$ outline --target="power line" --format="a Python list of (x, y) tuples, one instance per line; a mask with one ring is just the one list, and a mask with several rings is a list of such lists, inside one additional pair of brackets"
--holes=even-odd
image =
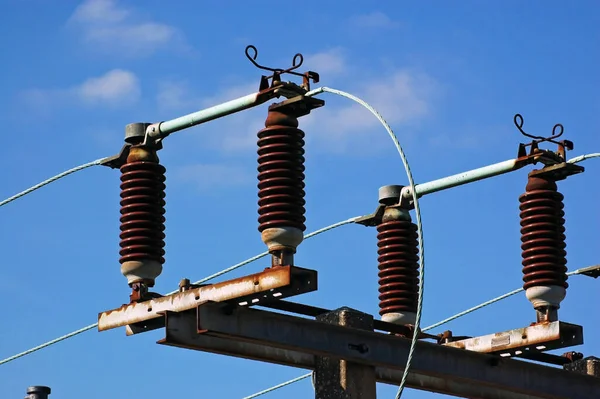
[(300, 381), (310, 377), (312, 376), (312, 373), (308, 373), (303, 375), (287, 381), (264, 390), (243, 398), (244, 399), (252, 399), (263, 395), (292, 384)]
[[(424, 332), (433, 329), (476, 311), (514, 295), (525, 290), (521, 287), (494, 298), (449, 317), (422, 329)], [(243, 399), (255, 398), (264, 394), (269, 393), (275, 390), (302, 380), (311, 377), (312, 373), (306, 374), (256, 393)], [(567, 273), (568, 276), (579, 275), (584, 273), (587, 269), (578, 269)]]
[[(425, 276), (425, 251), (420, 208), (417, 194), (415, 188), (415, 184), (411, 170), (407, 158), (399, 141), (392, 129), (379, 112), (369, 104), (363, 100), (349, 93), (326, 87), (321, 87), (306, 93), (306, 96), (312, 96), (324, 92), (338, 95), (351, 100), (361, 105), (373, 114), (383, 126), (392, 140), (398, 152), (404, 167), (410, 187), (416, 218), (418, 236), (419, 252), (419, 265), (420, 281), (418, 293), (417, 307), (415, 325), (415, 330), (419, 331), (422, 312), (422, 310)], [(414, 334), (409, 351), (406, 365), (396, 397), (396, 399), (400, 399), (405, 386), (418, 338), (418, 334)]]
[[(94, 323), (49, 341), (9, 357), (2, 360), (0, 360), (0, 365), (2, 365), (50, 346), (95, 328), (98, 326), (98, 323)], [(196, 284), (200, 284), (232, 271), (268, 255), (268, 252), (264, 252), (246, 260), (196, 282)], [(305, 235), (303, 239), (309, 239), (320, 234), (351, 223), (352, 223), (360, 217), (354, 217), (330, 225), (312, 232)], [(91, 164), (87, 166), (86, 167), (92, 166)], [(175, 292), (168, 294), (169, 295)]]
[[(482, 303), (476, 306), (456, 314), (452, 316), (434, 324), (423, 329), (423, 331), (427, 331), (440, 326), (454, 320), (485, 307), (514, 295), (525, 290), (521, 287), (519, 288), (497, 297)], [(567, 276), (570, 276), (582, 274), (586, 269), (578, 269), (567, 273)]]
[(0, 202), (0, 207), (5, 205), (34, 191), (40, 188), (56, 181), (71, 174), (88, 168), (92, 166), (100, 165), (104, 162), (106, 158), (102, 158), (88, 163), (83, 164), (63, 172), (52, 177), (46, 180), (8, 198)]

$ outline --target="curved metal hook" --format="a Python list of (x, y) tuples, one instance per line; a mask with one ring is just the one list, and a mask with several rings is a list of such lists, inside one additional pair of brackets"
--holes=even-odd
[(288, 70), (289, 71), (299, 68), (303, 63), (304, 59), (302, 54), (300, 53), (296, 53), (293, 58), (292, 66), (293, 67)]
[[(564, 128), (562, 124), (558, 123), (556, 124), (555, 124), (552, 130), (552, 134), (554, 134), (548, 139), (550, 140), (555, 139), (561, 136), (564, 132)], [(556, 132), (559, 130), (559, 131), (557, 134)]]
[(256, 47), (252, 45), (248, 45), (245, 50), (245, 55), (250, 61), (253, 65), (260, 69), (269, 71), (275, 73), (283, 74), (286, 73), (291, 73), (302, 77), (302, 74), (292, 72), (303, 64), (304, 59), (302, 54), (298, 53), (294, 55), (292, 65), (290, 68), (286, 69), (276, 68), (272, 68), (261, 65), (256, 61), (258, 55), (258, 51)]
[(552, 130), (552, 135), (546, 138), (539, 136), (535, 136), (527, 133), (523, 130), (524, 120), (521, 114), (516, 114), (514, 117), (514, 124), (523, 135), (536, 140), (551, 141), (559, 137), (564, 133), (564, 129), (563, 125), (559, 123), (555, 124)]
[(535, 140), (544, 140), (544, 138), (540, 136), (535, 136), (527, 133), (523, 130), (524, 120), (522, 116), (522, 115), (517, 113), (514, 117), (514, 123), (518, 130), (525, 136), (531, 138)]

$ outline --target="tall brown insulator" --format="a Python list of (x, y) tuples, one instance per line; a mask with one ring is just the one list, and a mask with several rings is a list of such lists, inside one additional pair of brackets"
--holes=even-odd
[(164, 261), (165, 199), (165, 168), (160, 164), (155, 148), (139, 145), (133, 145), (130, 150), (126, 163), (120, 168), (121, 174), (121, 196), (120, 255), (121, 271), (126, 277), (130, 285), (134, 283), (142, 283), (150, 287), (154, 286), (155, 278), (161, 274)]
[(388, 206), (385, 210), (381, 223), (377, 226), (378, 252), (379, 301), (380, 313), (383, 321), (406, 325), (415, 323), (418, 300), (419, 282), (418, 257), (418, 234), (417, 227), (411, 220), (409, 211), (398, 206)]
[(304, 170), (304, 132), (298, 128), (298, 121), (297, 117), (280, 109), (270, 108), (265, 124), (265, 128), (258, 132), (258, 215), (259, 229), (262, 238), (273, 257), (273, 265), (293, 265), (293, 255), (298, 245), (302, 242), (305, 229)]
[(566, 295), (567, 284), (566, 250), (563, 203), (564, 196), (558, 192), (556, 181), (550, 177), (534, 173), (530, 174), (526, 188), (526, 192), (519, 197), (520, 209), (521, 240), (524, 289), (527, 297), (532, 303), (535, 309), (540, 310), (544, 313), (560, 308), (560, 304)]

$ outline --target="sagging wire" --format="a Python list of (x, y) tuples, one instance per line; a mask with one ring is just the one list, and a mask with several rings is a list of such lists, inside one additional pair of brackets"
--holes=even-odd
[[(98, 327), (98, 323), (92, 324), (51, 340), (39, 345), (1, 360), (0, 361), (0, 365), (5, 364), (53, 345)], [(246, 260), (200, 280), (194, 284), (199, 284), (203, 283), (239, 268), (268, 255), (268, 252), (264, 252)], [(304, 240), (309, 239), (323, 233), (351, 223), (352, 223), (360, 217), (354, 217), (330, 225), (312, 232), (305, 235)], [(178, 291), (175, 291), (166, 295), (170, 295)]]
[(54, 176), (8, 198), (0, 202), (0, 207), (5, 205), (34, 191), (40, 188), (56, 181), (62, 178), (74, 173), (88, 168), (94, 166), (101, 165), (107, 158), (102, 158), (94, 161), (77, 166)]
[(411, 191), (416, 217), (416, 221), (418, 236), (418, 243), (420, 248), (419, 257), (419, 264), (420, 282), (418, 294), (417, 308), (415, 324), (415, 333), (413, 334), (406, 364), (399, 387), (396, 399), (400, 399), (405, 386), (419, 334), (423, 300), (425, 273), (425, 253), (420, 208), (414, 181), (410, 167), (402, 147), (397, 137), (389, 125), (381, 115), (373, 107), (363, 100), (349, 93), (326, 87), (321, 87), (305, 93), (305, 96), (313, 96), (325, 92), (341, 96), (351, 100), (361, 105), (372, 113), (380, 122), (387, 131), (397, 150), (403, 163)]
[[(484, 302), (478, 305), (465, 310), (422, 329), (423, 332), (425, 332), (441, 326), (459, 318), (467, 315), (488, 306), (519, 293), (524, 291), (522, 287), (519, 288)], [(254, 394), (242, 399), (254, 398), (273, 391), (280, 388), (305, 379), (314, 375), (314, 372), (311, 372), (282, 383)], [(582, 268), (567, 273), (568, 276), (580, 275), (588, 272), (588, 268)]]

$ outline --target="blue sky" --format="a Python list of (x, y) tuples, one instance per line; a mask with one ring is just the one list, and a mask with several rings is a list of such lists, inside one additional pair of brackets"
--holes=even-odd
[[(91, 1), (2, 0), (0, 45), (6, 58), (0, 65), (0, 103), (4, 137), (1, 148), (0, 193), (4, 198), (67, 168), (118, 152), (126, 123), (168, 119), (257, 90), (260, 74), (244, 57), (244, 46), (254, 43), (264, 64), (285, 67), (297, 51), (305, 54), (305, 67), (320, 72), (323, 85), (352, 92), (372, 102), (396, 130), (419, 183), (514, 157), (522, 138), (511, 122), (515, 112), (523, 113), (528, 131), (544, 136), (557, 121), (565, 125), (565, 138), (575, 141), (574, 155), (599, 151), (600, 99), (598, 92), (600, 6), (595, 1), (463, 2), (378, 2), (377, 6), (358, 1), (334, 2), (238, 2), (226, 8), (217, 1)], [(4, 299), (0, 352), (2, 358), (96, 321), (96, 313), (125, 303), (129, 291), (118, 265), (119, 171), (96, 167), (69, 177), (0, 209), (3, 257), (0, 286)], [(155, 287), (162, 292), (172, 291), (183, 276), (196, 280), (265, 250), (257, 231), (255, 134), (267, 114), (264, 106), (170, 136), (160, 156), (167, 169), (167, 261)], [(155, 398), (188, 396), (239, 398), (304, 373), (300, 370), (159, 346), (160, 331), (127, 338), (122, 330), (99, 333), (94, 330), (0, 367), (0, 397), (19, 397), (29, 384), (51, 385), (57, 398)], [(518, 197), (525, 188), (527, 170), (422, 198), (427, 270), (423, 325), (428, 325), (521, 285)], [(307, 231), (374, 210), (380, 185), (407, 183), (402, 165), (384, 130), (370, 114), (345, 100), (323, 95), (328, 104), (300, 122), (307, 135)], [(296, 264), (319, 270), (319, 291), (295, 300), (324, 307), (350, 306), (371, 313), (377, 313), (376, 230), (350, 225), (304, 242), (297, 253)], [(600, 164), (593, 160), (585, 163), (586, 172), (559, 184), (566, 199), (569, 268), (573, 269), (597, 263), (598, 205)], [(479, 335), (528, 325), (536, 315), (523, 294), (443, 326), (461, 335)], [(579, 276), (570, 279), (571, 286), (559, 314), (564, 321), (585, 325), (586, 344), (575, 349), (590, 355), (600, 355), (600, 323), (590, 310), (600, 300), (597, 281)], [(274, 393), (270, 397), (305, 398), (313, 394), (307, 379)], [(230, 274), (229, 278), (261, 271), (267, 264), (265, 259)], [(404, 396), (417, 399), (441, 397), (430, 393), (407, 391)], [(393, 397), (395, 387), (379, 386), (379, 397)]]

